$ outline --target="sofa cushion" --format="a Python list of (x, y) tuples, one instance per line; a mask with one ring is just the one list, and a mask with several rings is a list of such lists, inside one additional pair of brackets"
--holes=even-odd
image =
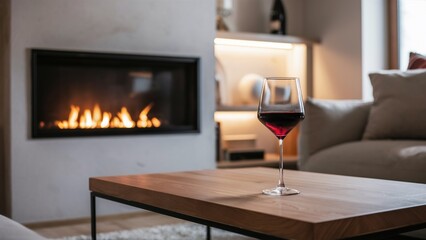
[(305, 105), (306, 117), (302, 123), (299, 136), (299, 164), (303, 164), (304, 160), (306, 160), (308, 156), (320, 150), (334, 145), (346, 142), (361, 140), (364, 129), (367, 121), (371, 103), (362, 102), (361, 100), (329, 100), (311, 99), (311, 98), (306, 101)]
[(426, 139), (426, 96), (425, 92), (426, 86), (426, 69), (419, 69), (417, 70), (411, 70), (404, 72), (393, 70), (389, 70), (370, 74), (370, 78), (373, 88), (373, 93), (374, 101), (363, 137), (365, 139)]
[(4, 216), (0, 215), (0, 239), (3, 240), (26, 240), (24, 239), (33, 240), (40, 240), (47, 239), (43, 237), (34, 232), (20, 224)]
[(419, 69), (426, 68), (426, 56), (422, 55), (418, 53), (410, 52), (409, 59), (408, 69)]
[(346, 143), (334, 146), (318, 152), (310, 157), (308, 161), (301, 167), (301, 170), (333, 174), (386, 179), (415, 182), (422, 183), (426, 183), (426, 175), (423, 169), (426, 169), (426, 141), (414, 141), (402, 140), (398, 141), (386, 140), (369, 140), (365, 141), (361, 141)]

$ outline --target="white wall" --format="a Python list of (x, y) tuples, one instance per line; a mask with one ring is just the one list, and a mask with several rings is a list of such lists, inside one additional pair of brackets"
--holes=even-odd
[(361, 33), (362, 29), (361, 22), (362, 18), (361, 7), (361, 1), (339, 0), (306, 0), (306, 6), (304, 14), (305, 18), (305, 35), (310, 38), (319, 39), (321, 42), (314, 47), (313, 54), (314, 97), (319, 98), (341, 99), (350, 98), (362, 98), (362, 44)]
[[(213, 117), (214, 107), (214, 63), (213, 40), (215, 35), (214, 16), (214, 0), (162, 0), (72, 0), (12, 0), (11, 67), (11, 131), (12, 217), (21, 222), (29, 222), (86, 217), (90, 215), (88, 178), (92, 176), (130, 174), (215, 168), (214, 147), (215, 142)], [(201, 57), (201, 91), (200, 95), (201, 107), (201, 133), (197, 134), (108, 137), (99, 137), (51, 139), (30, 139), (29, 92), (29, 52), (30, 48), (41, 48), (126, 53), (192, 56)], [(100, 201), (99, 214), (109, 214), (128, 209), (116, 204)]]
[(315, 45), (313, 53), (313, 65), (314, 97), (318, 98), (339, 99), (362, 99), (366, 101), (372, 100), (371, 86), (368, 73), (387, 68), (388, 64), (387, 46), (388, 42), (387, 27), (387, 0), (365, 0), (361, 1), (337, 0), (305, 0), (305, 24), (304, 29), (306, 37), (320, 40), (319, 44)]

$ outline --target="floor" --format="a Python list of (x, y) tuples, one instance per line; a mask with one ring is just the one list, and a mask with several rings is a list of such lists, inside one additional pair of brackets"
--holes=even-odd
[[(184, 220), (174, 218), (146, 211), (141, 211), (135, 213), (116, 215), (97, 218), (97, 233), (134, 229), (144, 227), (151, 227), (156, 225), (175, 224), (184, 222)], [(86, 235), (90, 235), (91, 233), (90, 219), (77, 219), (77, 220), (58, 222), (46, 223), (27, 225), (28, 227), (46, 238), (58, 238), (70, 236)], [(388, 238), (388, 240), (422, 240), (426, 239), (426, 228), (419, 231)]]
[[(183, 222), (182, 220), (150, 212), (138, 212), (129, 214), (101, 217), (97, 218), (97, 233), (134, 229), (144, 227), (151, 227), (157, 225), (173, 224)], [(91, 233), (90, 219), (79, 219), (79, 220), (59, 222), (55, 223), (47, 223), (28, 225), (28, 227), (46, 238), (59, 238), (69, 236), (86, 235), (90, 235)]]

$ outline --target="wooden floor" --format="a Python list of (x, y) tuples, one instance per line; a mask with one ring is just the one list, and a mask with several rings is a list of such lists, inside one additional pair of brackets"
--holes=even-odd
[[(173, 224), (185, 222), (186, 221), (166, 216), (150, 212), (143, 211), (134, 213), (102, 217), (97, 218), (97, 233), (134, 229), (144, 227), (150, 227), (158, 225)], [(26, 225), (31, 229), (43, 236), (47, 238), (58, 238), (70, 236), (86, 235), (90, 235), (90, 219), (79, 219), (75, 220), (57, 222), (34, 224)], [(426, 239), (426, 229), (393, 237), (387, 240), (422, 240)]]
[[(180, 223), (185, 221), (174, 218), (150, 212), (142, 211), (134, 213), (118, 215), (102, 217), (97, 218), (97, 233), (134, 229), (144, 227), (150, 227), (160, 225)], [(69, 236), (86, 235), (90, 235), (91, 232), (90, 227), (90, 219), (78, 219), (74, 220), (66, 221), (35, 224), (30, 224), (26, 226), (43, 236), (49, 238), (59, 238)]]

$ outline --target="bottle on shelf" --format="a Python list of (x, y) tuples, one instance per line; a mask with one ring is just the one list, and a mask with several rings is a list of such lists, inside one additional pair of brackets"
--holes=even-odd
[(270, 33), (275, 34), (285, 35), (286, 33), (286, 17), (284, 5), (283, 6), (282, 0), (274, 0), (274, 3), (271, 11), (270, 22)]

